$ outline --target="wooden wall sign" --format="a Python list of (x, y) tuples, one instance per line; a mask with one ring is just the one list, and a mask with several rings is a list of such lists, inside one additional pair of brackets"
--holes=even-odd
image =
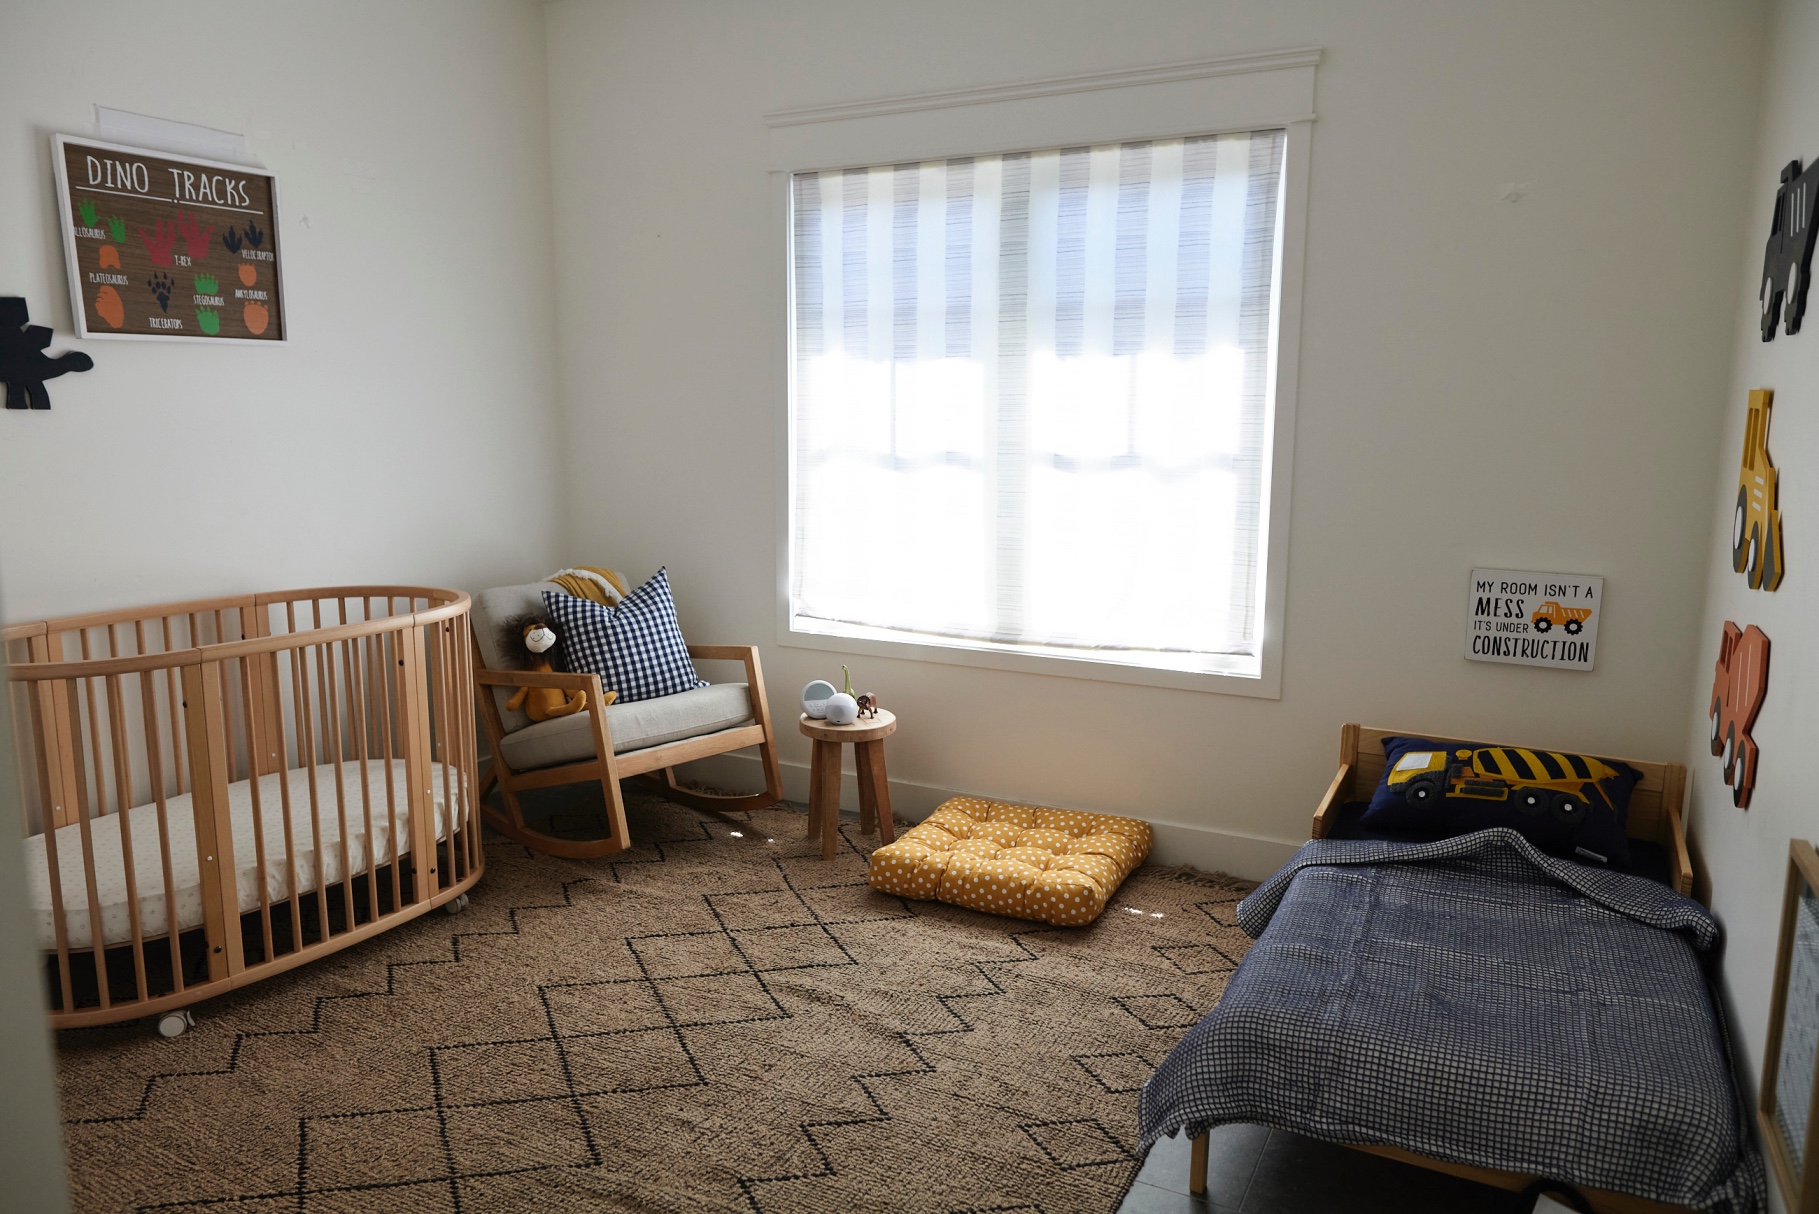
[(1748, 809), (1757, 771), (1759, 750), (1750, 733), (1765, 698), (1769, 667), (1770, 641), (1755, 624), (1741, 630), (1733, 621), (1724, 622), (1708, 713), (1711, 721), (1710, 742), (1712, 755), (1723, 757), (1723, 779), (1732, 787), (1734, 806)]
[(1538, 666), (1555, 669), (1590, 670), (1594, 667), (1600, 609), (1604, 594), (1602, 577), (1561, 573), (1538, 573), (1498, 569), (1472, 569), (1468, 585), (1465, 657), (1469, 660)]
[(1781, 513), (1778, 508), (1778, 471), (1771, 461), (1766, 445), (1772, 410), (1773, 390), (1760, 389), (1749, 392), (1748, 415), (1739, 476), (1739, 488), (1733, 523), (1733, 570), (1745, 574), (1751, 589), (1776, 590), (1784, 573)]
[(283, 342), (285, 335), (276, 179), (261, 170), (54, 135), (53, 152), (77, 336), (206, 341)]
[(1770, 232), (1767, 238), (1759, 293), (1762, 341), (1772, 341), (1785, 312), (1785, 332), (1790, 336), (1799, 332), (1806, 305), (1816, 237), (1819, 233), (1819, 161), (1802, 171), (1799, 159), (1784, 166), (1775, 199)]
[(93, 360), (83, 352), (69, 352), (53, 357), (45, 353), (53, 337), (50, 327), (30, 325), (27, 301), (22, 297), (0, 297), (0, 382), (5, 385), (5, 409), (50, 409), (50, 401), (44, 382), (71, 372), (83, 372), (93, 368)]

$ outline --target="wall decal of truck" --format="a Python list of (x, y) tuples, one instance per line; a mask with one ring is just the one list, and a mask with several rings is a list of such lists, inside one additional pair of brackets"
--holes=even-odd
[(1778, 508), (1778, 471), (1771, 462), (1766, 443), (1772, 414), (1773, 392), (1767, 388), (1750, 391), (1733, 526), (1733, 569), (1746, 575), (1750, 589), (1776, 590), (1784, 572), (1781, 513)]
[(1725, 621), (1715, 670), (1708, 716), (1711, 720), (1710, 741), (1713, 756), (1723, 756), (1723, 780), (1732, 787), (1734, 806), (1748, 808), (1756, 776), (1759, 750), (1750, 733), (1766, 695), (1770, 647), (1769, 638), (1754, 624), (1743, 630), (1731, 621)]
[(1509, 747), (1405, 752), (1391, 771), (1387, 783), (1413, 807), (1436, 805), (1445, 797), (1510, 803), (1529, 816), (1550, 815), (1574, 828), (1584, 822), (1593, 804), (1600, 803), (1616, 812), (1601, 783), (1619, 774), (1603, 762), (1584, 756)]
[(1802, 173), (1800, 160), (1791, 161), (1782, 170), (1766, 245), (1759, 295), (1762, 341), (1772, 341), (1785, 312), (1785, 332), (1791, 336), (1799, 331), (1805, 310), (1816, 235), (1815, 211), (1819, 198), (1819, 161)]
[(1546, 633), (1558, 625), (1567, 635), (1576, 636), (1583, 632), (1585, 622), (1593, 611), (1589, 608), (1570, 608), (1550, 599), (1532, 614), (1530, 620), (1531, 625), (1537, 633)]

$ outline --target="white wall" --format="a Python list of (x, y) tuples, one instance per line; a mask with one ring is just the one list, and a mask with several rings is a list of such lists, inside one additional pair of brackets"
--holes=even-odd
[[(1765, 238), (1780, 170), (1789, 161), (1819, 155), (1819, 2), (1794, 0), (1777, 5), (1770, 30), (1742, 247), (1728, 289), (1735, 362), (1723, 399), (1723, 431), (1709, 453), (1705, 609), (1695, 649), (1687, 761), (1692, 772), (1690, 826), (1711, 891), (1711, 904), (1727, 928), (1724, 967), (1746, 1079), (1760, 1075), (1789, 838), (1819, 839), (1819, 815), (1809, 766), (1819, 714), (1810, 690), (1819, 676), (1819, 645), (1811, 637), (1819, 596), (1819, 544), (1814, 543), (1819, 506), (1819, 330), (1814, 321), (1819, 295), (1811, 296), (1806, 326), (1793, 338), (1780, 331), (1770, 344), (1760, 341), (1757, 298)], [(1708, 744), (1708, 705), (1721, 630), (1725, 620), (1760, 626), (1771, 640), (1768, 692), (1752, 734), (1761, 748), (1759, 773), (1749, 810), (1736, 809)], [(1782, 474), (1778, 499), (1784, 516), (1787, 574), (1775, 592), (1752, 591), (1730, 565), (1730, 532), (1749, 391), (1768, 387), (1776, 391), (1768, 451)]]
[[(40, 1214), (60, 1214), (69, 1207), (51, 1037), (45, 1014), (44, 954), (37, 947), (31, 923), (22, 850), (0, 846), (0, 1042), (4, 1042), (6, 1064), (0, 1067), (0, 1176), (5, 1176), (1, 1207)], [(0, 812), (8, 822), (20, 819), (18, 773), (12, 746), (0, 746)], [(11, 737), (10, 697), (0, 696), (0, 737)], [(4, 652), (0, 649), (0, 678), (6, 671)], [(0, 535), (11, 530), (0, 522)]]
[[(9, 523), (0, 551), (11, 619), (291, 586), (362, 581), (425, 582), (471, 588), (546, 572), (556, 552), (550, 217), (543, 22), (534, 0), (321, 0), (283, 6), (206, 2), (150, 7), (125, 0), (8, 0), (0, 27), (0, 294), (24, 294), (36, 321), (58, 330), (53, 350), (86, 349), (96, 369), (51, 381), (52, 411), (0, 413), (0, 511)], [(49, 147), (50, 133), (93, 134), (93, 103), (250, 134), (251, 151), (280, 177), (286, 296), (292, 342), (284, 348), (69, 340), (72, 330)]]
[[(783, 283), (762, 113), (775, 109), (1311, 44), (1324, 45), (1313, 146), (1283, 696), (1269, 701), (896, 660), (858, 659), (855, 674), (903, 718), (889, 749), (892, 775), (922, 805), (945, 788), (1122, 813), (1222, 832), (1166, 831), (1172, 855), (1260, 876), (1305, 835), (1344, 721), (1463, 732), (1657, 759), (1681, 753), (1709, 516), (1705, 495), (1724, 398), (1764, 15), (1759, 5), (1632, 0), (1474, 5), (1414, 0), (1151, 0), (1116, 11), (1092, 0), (648, 4), (558, 0), (548, 11), (565, 483), (572, 500), (569, 559), (605, 561), (640, 578), (668, 563), (688, 634), (704, 641), (760, 641), (790, 763), (807, 758), (790, 718), (802, 683), (837, 670), (839, 655), (778, 646), (773, 601)], [(1604, 574), (1608, 592), (1596, 673), (1580, 675), (1471, 663), (1462, 659), (1464, 585), (1472, 565)]]

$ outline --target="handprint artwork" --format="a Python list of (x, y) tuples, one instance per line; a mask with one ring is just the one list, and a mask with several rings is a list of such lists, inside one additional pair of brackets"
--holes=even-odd
[(51, 136), (59, 192), (57, 216), (63, 235), (78, 337), (237, 341), (285, 341), (286, 335), (275, 180), (254, 167), (167, 155), (147, 149), (99, 143), (72, 136)]

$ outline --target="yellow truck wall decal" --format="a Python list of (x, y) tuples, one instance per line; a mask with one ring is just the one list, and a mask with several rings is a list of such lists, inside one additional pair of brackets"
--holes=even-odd
[(1751, 589), (1775, 590), (1784, 574), (1781, 513), (1778, 508), (1778, 471), (1770, 460), (1767, 444), (1773, 397), (1772, 389), (1751, 390), (1732, 531), (1734, 571), (1745, 575)]

